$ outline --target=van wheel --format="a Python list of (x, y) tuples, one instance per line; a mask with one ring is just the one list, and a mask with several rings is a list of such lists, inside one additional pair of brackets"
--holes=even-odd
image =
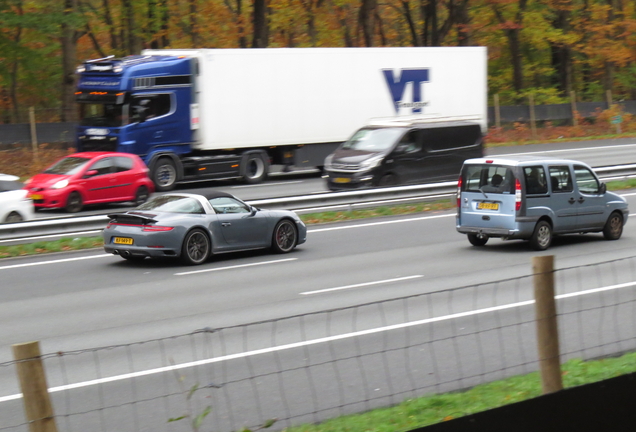
[(394, 174), (384, 174), (386, 175), (382, 176), (378, 183), (378, 186), (394, 186), (398, 184), (398, 177)]
[(535, 227), (535, 229), (530, 240), (530, 244), (533, 249), (539, 251), (546, 250), (551, 244), (553, 238), (551, 225), (545, 221), (539, 221)]
[(621, 214), (617, 212), (615, 212), (610, 215), (603, 229), (603, 234), (605, 239), (610, 240), (617, 240), (621, 237), (623, 229), (623, 218)]
[(476, 234), (468, 234), (467, 236), (470, 243), (474, 246), (484, 246), (487, 242), (489, 238), (487, 238), (489, 237), (484, 235), (480, 236)]

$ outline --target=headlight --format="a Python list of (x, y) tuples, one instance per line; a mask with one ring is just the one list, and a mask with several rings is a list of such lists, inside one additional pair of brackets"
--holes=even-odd
[(61, 180), (55, 183), (51, 188), (54, 189), (60, 189), (65, 187), (69, 184), (68, 180), (64, 179), (66, 180)]
[(24, 185), (27, 185), (31, 183), (32, 179), (33, 178), (31, 178), (27, 179), (24, 183)]
[(375, 157), (361, 162), (360, 165), (361, 169), (366, 170), (371, 169), (376, 167), (380, 164), (383, 159), (382, 155), (379, 157)]
[(85, 65), (78, 65), (76, 69), (76, 73), (82, 73), (86, 71), (86, 69)]
[(329, 168), (331, 167), (331, 163), (333, 158), (333, 154), (329, 154), (325, 159), (324, 164), (325, 169)]

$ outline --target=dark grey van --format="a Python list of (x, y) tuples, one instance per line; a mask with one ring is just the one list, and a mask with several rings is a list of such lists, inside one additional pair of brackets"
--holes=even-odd
[(367, 126), (360, 129), (325, 160), (324, 177), (330, 190), (343, 190), (374, 186), (388, 186), (417, 183), (454, 180), (465, 159), (483, 156), (483, 137), (479, 124), (466, 121), (447, 121), (431, 123), (417, 122), (404, 123), (396, 122), (384, 125)]
[(555, 234), (602, 232), (606, 239), (613, 240), (620, 238), (629, 213), (626, 199), (606, 190), (606, 186), (597, 177), (592, 168), (581, 162), (569, 160), (519, 156), (500, 158), (481, 158), (466, 160), (462, 167), (458, 183), (456, 230), (466, 235), (473, 246), (483, 246), (492, 237), (529, 240), (534, 250), (544, 250), (549, 247)]

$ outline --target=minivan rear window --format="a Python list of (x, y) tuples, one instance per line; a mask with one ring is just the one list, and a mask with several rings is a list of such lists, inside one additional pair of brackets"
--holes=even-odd
[(515, 178), (511, 169), (505, 166), (488, 164), (465, 165), (462, 187), (463, 191), (488, 193), (515, 194)]

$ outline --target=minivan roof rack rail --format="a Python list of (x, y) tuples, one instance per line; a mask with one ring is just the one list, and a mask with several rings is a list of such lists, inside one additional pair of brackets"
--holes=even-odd
[(478, 115), (468, 115), (446, 116), (435, 114), (430, 114), (426, 115), (402, 116), (376, 118), (372, 118), (367, 121), (367, 124), (373, 126), (404, 126), (422, 123), (427, 123), (444, 122), (457, 121), (482, 120), (482, 117)]

